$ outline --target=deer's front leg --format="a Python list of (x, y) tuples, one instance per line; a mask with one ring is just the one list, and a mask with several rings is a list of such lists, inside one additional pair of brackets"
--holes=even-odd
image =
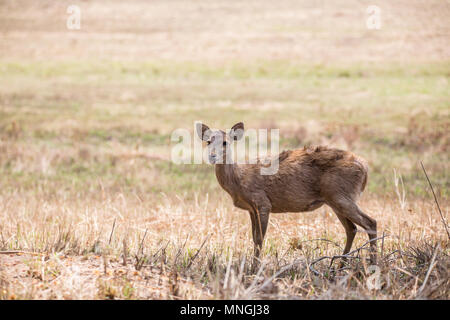
[(267, 229), (269, 218), (269, 212), (271, 211), (265, 208), (260, 208), (259, 210), (255, 208), (251, 212), (250, 210), (250, 215), (252, 223), (252, 232), (254, 244), (254, 266), (260, 255), (265, 234)]
[(251, 225), (252, 235), (254, 243), (256, 243), (256, 233), (255, 235), (256, 229), (256, 216), (253, 210), (249, 210), (249, 213), (251, 221)]

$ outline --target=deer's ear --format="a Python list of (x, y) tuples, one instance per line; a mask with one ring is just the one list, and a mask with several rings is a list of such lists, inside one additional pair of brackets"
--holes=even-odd
[(199, 122), (197, 122), (196, 125), (196, 130), (197, 134), (201, 140), (206, 141), (210, 140), (209, 139), (210, 132), (210, 128), (204, 124)]
[(244, 124), (241, 122), (239, 122), (232, 127), (229, 134), (231, 139), (238, 140), (239, 140), (243, 137), (244, 133)]

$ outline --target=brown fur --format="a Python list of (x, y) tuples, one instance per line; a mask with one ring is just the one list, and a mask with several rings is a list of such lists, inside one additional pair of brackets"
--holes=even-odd
[[(222, 187), (232, 198), (235, 206), (249, 211), (252, 223), (252, 230), (255, 247), (255, 257), (259, 256), (267, 226), (270, 213), (297, 212), (313, 211), (324, 204), (329, 205), (334, 211), (345, 228), (347, 239), (344, 254), (349, 253), (356, 231), (356, 225), (362, 226), (369, 235), (369, 240), (376, 239), (376, 221), (361, 211), (356, 202), (365, 187), (367, 181), (368, 169), (366, 161), (350, 152), (322, 146), (307, 148), (285, 151), (278, 155), (279, 171), (273, 175), (260, 175), (260, 169), (263, 163), (243, 165), (231, 164), (216, 164), (215, 169), (217, 180)], [(210, 129), (205, 125), (197, 130), (201, 138), (206, 141), (215, 135), (222, 135), (223, 141), (237, 140), (233, 133), (236, 128), (243, 130), (243, 123), (237, 123), (228, 135), (222, 131), (216, 132), (205, 138), (204, 132)], [(375, 241), (371, 243), (372, 252), (372, 259), (375, 260), (374, 253), (376, 249)], [(227, 156), (228, 147), (223, 147), (224, 160)]]

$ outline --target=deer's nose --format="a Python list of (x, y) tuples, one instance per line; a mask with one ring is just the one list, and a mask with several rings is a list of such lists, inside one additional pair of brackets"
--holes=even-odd
[(209, 161), (211, 164), (215, 164), (215, 163), (217, 159), (216, 160), (216, 155), (214, 154), (210, 154), (209, 157)]

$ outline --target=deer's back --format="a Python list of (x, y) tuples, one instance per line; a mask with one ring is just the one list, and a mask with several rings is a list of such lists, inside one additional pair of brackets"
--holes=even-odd
[(367, 166), (364, 160), (350, 152), (337, 149), (329, 148), (320, 146), (320, 147), (291, 150), (282, 152), (279, 156), (279, 171), (273, 175), (260, 175), (257, 166), (247, 167), (248, 172), (245, 176), (244, 187), (252, 198), (266, 196), (270, 201), (273, 212), (297, 212), (313, 210), (321, 206), (329, 195), (339, 192), (345, 193), (356, 197), (363, 191), (367, 178)]

